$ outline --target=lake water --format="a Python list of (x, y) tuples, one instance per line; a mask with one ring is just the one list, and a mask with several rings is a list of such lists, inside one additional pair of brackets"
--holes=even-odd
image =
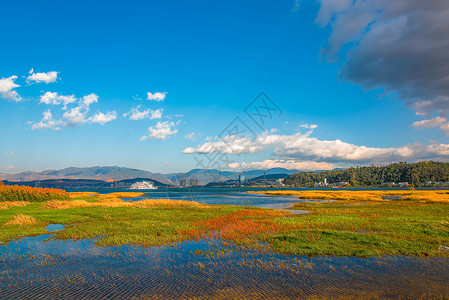
[[(309, 200), (300, 200), (294, 196), (271, 196), (253, 193), (244, 193), (248, 191), (258, 191), (279, 190), (274, 188), (161, 188), (156, 190), (140, 190), (118, 189), (67, 189), (68, 192), (79, 191), (89, 191), (102, 193), (123, 192), (142, 192), (146, 194), (142, 197), (132, 198), (122, 198), (128, 201), (138, 201), (144, 199), (166, 199), (192, 201), (202, 202), (206, 204), (215, 205), (219, 204), (224, 205), (236, 205), (243, 206), (260, 207), (278, 209), (286, 209), (296, 202), (311, 201)], [(299, 212), (292, 211), (294, 214)], [(303, 189), (295, 189), (298, 190), (305, 190)]]
[(144, 247), (129, 245), (117, 247), (96, 247), (91, 240), (54, 240), (50, 234), (33, 237), (25, 237), (0, 247), (0, 299), (190, 299), (279, 299), (334, 298), (339, 297), (356, 299), (367, 298), (422, 298), (449, 298), (449, 260), (445, 258), (420, 258), (397, 256), (387, 256), (374, 258), (332, 257), (327, 256), (309, 257), (278, 254), (268, 251), (256, 251), (230, 246), (225, 247), (218, 241), (205, 240), (197, 242), (187, 241), (173, 247)]

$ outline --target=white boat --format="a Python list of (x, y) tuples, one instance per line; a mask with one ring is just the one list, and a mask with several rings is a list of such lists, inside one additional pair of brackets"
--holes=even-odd
[(131, 185), (129, 189), (147, 190), (148, 189), (156, 189), (158, 188), (154, 186), (152, 182), (143, 181), (141, 182), (137, 182)]

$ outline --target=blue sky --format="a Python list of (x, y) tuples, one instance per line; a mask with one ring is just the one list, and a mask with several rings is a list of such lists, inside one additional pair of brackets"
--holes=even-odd
[[(343, 0), (297, 1), (276, 1), (115, 1), (15, 1), (2, 4), (0, 62), (0, 172), (13, 173), (25, 170), (57, 169), (72, 166), (116, 165), (166, 173), (184, 171), (198, 167), (198, 160), (213, 162), (211, 157), (225, 156), (221, 164), (211, 163), (205, 166), (236, 170), (275, 167), (310, 170), (426, 159), (447, 160), (449, 156), (447, 112), (449, 108), (448, 59), (442, 46), (449, 40), (447, 32), (440, 33), (438, 28), (446, 28), (448, 5), (433, 1), (425, 2), (399, 0), (394, 8), (388, 1), (355, 1)], [(274, 116), (260, 129), (243, 110), (263, 91), (283, 112)], [(258, 136), (218, 136), (236, 117), (240, 118)], [(429, 19), (439, 26), (426, 28)], [(429, 29), (420, 33), (416, 28)]]

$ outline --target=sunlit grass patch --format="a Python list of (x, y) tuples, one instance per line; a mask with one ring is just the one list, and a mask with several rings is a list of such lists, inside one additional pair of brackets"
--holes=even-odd
[(440, 250), (440, 245), (449, 245), (449, 230), (447, 230), (449, 222), (449, 206), (447, 191), (424, 191), (407, 190), (403, 191), (280, 191), (285, 195), (291, 194), (297, 196), (301, 199), (312, 199), (337, 200), (333, 202), (297, 202), (292, 209), (308, 210), (309, 214), (275, 220), (280, 224), (289, 225), (292, 229), (276, 234), (265, 236), (265, 240), (277, 251), (302, 255), (343, 255), (366, 256), (389, 254), (394, 255), (415, 255), (448, 256), (445, 252)]
[(151, 207), (163, 206), (172, 207), (187, 207), (208, 208), (212, 208), (212, 206), (201, 203), (194, 201), (179, 200), (161, 199), (146, 199), (144, 200), (132, 202), (127, 202), (129, 203), (134, 207), (142, 207), (140, 208)]
[(0, 202), (0, 209), (7, 209), (13, 207), (21, 207), (26, 206), (30, 204), (30, 202), (26, 201), (7, 201), (3, 202)]
[(96, 196), (100, 193), (94, 192), (72, 192), (68, 193), (70, 198), (76, 198), (87, 197)]
[(112, 197), (110, 198), (103, 197), (100, 201), (72, 200), (66, 201), (62, 201), (56, 200), (44, 202), (41, 207), (43, 209), (69, 209), (85, 207), (102, 207), (106, 208), (111, 207), (124, 207), (147, 208), (162, 206), (169, 207), (187, 207), (210, 208), (211, 206), (197, 202), (191, 201), (180, 200), (160, 199), (146, 199), (144, 200), (131, 202), (122, 200), (119, 198)]
[(9, 221), (3, 224), (4, 226), (21, 225), (33, 225), (38, 223), (38, 221), (35, 217), (27, 215), (21, 214), (17, 214), (19, 215), (16, 215)]
[(97, 195), (98, 199), (102, 199), (119, 198), (133, 198), (140, 197), (144, 196), (144, 193), (140, 192), (113, 192), (115, 193), (103, 194), (99, 194)]
[(60, 209), (69, 209), (83, 207), (92, 207), (93, 203), (85, 201), (86, 200), (75, 200), (67, 201), (51, 200), (53, 201), (49, 201), (42, 203), (41, 208), (44, 209), (51, 209), (55, 210)]
[(365, 201), (384, 202), (392, 200), (409, 200), (427, 202), (449, 202), (449, 191), (443, 190), (388, 190), (364, 191), (342, 190), (337, 191), (331, 190), (309, 190), (303, 191), (281, 190), (279, 191), (250, 191), (246, 193), (256, 193), (270, 195), (289, 195), (296, 196), (300, 199), (321, 200), (359, 201)]

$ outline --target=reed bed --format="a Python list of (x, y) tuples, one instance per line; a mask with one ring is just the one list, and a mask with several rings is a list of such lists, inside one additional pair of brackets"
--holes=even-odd
[(59, 189), (43, 188), (38, 188), (23, 186), (19, 186), (16, 185), (12, 186), (0, 186), (0, 202), (6, 202), (4, 201), (12, 202), (17, 201), (40, 202), (57, 199), (60, 200), (69, 200), (69, 195), (64, 191)]
[[(352, 201), (368, 201), (381, 202), (399, 200), (409, 200), (425, 202), (438, 202), (449, 203), (449, 191), (443, 190), (399, 190), (377, 191), (362, 191), (340, 190), (339, 191), (327, 190), (299, 191), (284, 190), (279, 191), (249, 191), (246, 193), (256, 193), (270, 195), (289, 195), (296, 196), (300, 199), (319, 200), (329, 200)], [(396, 198), (398, 199), (387, 199), (392, 197)]]
[(100, 199), (119, 198), (133, 198), (140, 197), (144, 196), (144, 193), (140, 192), (113, 192), (115, 193), (103, 194), (99, 194), (96, 196)]
[(30, 202), (26, 201), (3, 201), (5, 202), (0, 202), (0, 209), (8, 209), (12, 207), (21, 207), (26, 206), (30, 204)]
[(121, 207), (148, 208), (161, 206), (170, 207), (187, 207), (210, 208), (211, 206), (203, 204), (198, 202), (181, 200), (159, 199), (147, 199), (133, 202), (129, 201), (125, 201), (115, 197), (103, 197), (97, 202), (89, 202), (85, 200), (75, 200), (63, 201), (55, 200), (44, 202), (41, 207), (43, 209), (69, 209), (85, 207), (105, 207), (103, 208)]
[(38, 221), (35, 217), (27, 215), (21, 214), (17, 214), (19, 215), (16, 215), (9, 221), (3, 224), (3, 226), (22, 225), (33, 225), (38, 223)]
[(71, 199), (76, 198), (81, 198), (95, 196), (99, 195), (99, 193), (95, 192), (68, 192), (69, 196)]

